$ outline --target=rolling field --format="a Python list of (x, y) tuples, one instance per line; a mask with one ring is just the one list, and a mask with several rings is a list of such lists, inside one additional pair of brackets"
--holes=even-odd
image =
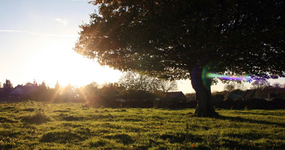
[(4, 103), (0, 104), (0, 150), (13, 149), (124, 149), (129, 150), (136, 149), (140, 150), (149, 149), (246, 149), (283, 149), (285, 146), (285, 110), (216, 110), (223, 117), (219, 118), (203, 118), (193, 117), (194, 109), (170, 110), (171, 109), (121, 108), (90, 108), (78, 103), (49, 104), (29, 101), (31, 102), (11, 103)]

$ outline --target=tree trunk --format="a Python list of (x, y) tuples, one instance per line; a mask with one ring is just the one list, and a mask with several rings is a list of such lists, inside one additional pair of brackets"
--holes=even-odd
[(196, 95), (197, 105), (195, 113), (198, 117), (215, 117), (219, 116), (215, 111), (212, 100), (211, 95), (211, 80), (210, 78), (206, 78), (204, 74), (203, 76), (203, 66), (195, 66), (191, 74), (191, 81), (193, 89), (196, 91)]

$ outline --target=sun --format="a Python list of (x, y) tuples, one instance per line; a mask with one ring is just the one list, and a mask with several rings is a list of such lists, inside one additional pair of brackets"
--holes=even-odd
[(69, 84), (76, 86), (82, 86), (92, 83), (90, 82), (95, 82), (99, 84), (117, 82), (122, 74), (121, 72), (110, 68), (106, 66), (104, 67), (99, 65), (96, 61), (85, 58), (72, 50), (72, 46), (68, 45), (62, 45), (48, 51), (44, 50), (36, 55), (33, 65), (29, 67), (33, 68), (35, 69), (30, 69), (34, 77), (38, 82), (45, 81), (49, 87), (54, 87), (57, 81), (58, 81), (61, 86), (65, 86)]

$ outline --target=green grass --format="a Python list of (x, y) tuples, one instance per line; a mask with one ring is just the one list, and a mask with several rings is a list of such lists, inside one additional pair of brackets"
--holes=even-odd
[(283, 149), (285, 146), (285, 110), (216, 110), (223, 117), (219, 118), (203, 118), (193, 117), (194, 109), (171, 110), (167, 109), (156, 109), (122, 108), (115, 109), (107, 108), (89, 108), (80, 103), (62, 104), (50, 104), (35, 102), (18, 103), (0, 104), (0, 149), (95, 149), (124, 149), (128, 150), (135, 149), (141, 150), (148, 149), (157, 149), (161, 150), (166, 149)]

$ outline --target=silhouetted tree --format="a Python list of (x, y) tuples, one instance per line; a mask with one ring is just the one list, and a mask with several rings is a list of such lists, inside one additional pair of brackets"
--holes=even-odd
[(163, 80), (159, 80), (158, 83), (158, 89), (164, 91), (162, 92), (167, 92), (173, 90), (177, 90), (177, 85), (176, 81), (171, 81)]
[(134, 72), (128, 71), (119, 79), (119, 82), (120, 86), (121, 86), (128, 90), (139, 91), (145, 91), (152, 92), (158, 89), (159, 87), (159, 80), (156, 78), (145, 75), (142, 75)]
[(37, 82), (34, 78), (33, 83), (34, 86), (38, 86)]
[(156, 95), (153, 93), (148, 92), (150, 91), (134, 90), (126, 90), (120, 93), (120, 97), (126, 99), (131, 99), (137, 102), (142, 101), (140, 100), (145, 100), (154, 99)]
[(60, 87), (59, 82), (57, 80), (55, 87), (55, 89), (59, 89)]
[(91, 83), (85, 86), (85, 89), (89, 90), (87, 89), (94, 90), (98, 89), (99, 86), (98, 83), (94, 82)]
[(92, 59), (97, 59), (101, 65), (107, 65), (120, 70), (125, 71), (130, 70), (147, 73), (153, 76), (157, 76), (168, 79), (191, 79), (192, 86), (196, 92), (196, 96), (198, 103), (195, 114), (199, 116), (207, 116), (211, 117), (219, 115), (215, 112), (212, 102), (210, 89), (211, 83), (211, 79), (206, 77), (207, 72), (225, 73), (239, 75), (247, 73), (253, 75), (268, 78), (272, 75), (284, 76), (285, 67), (285, 43), (284, 39), (285, 35), (285, 4), (284, 0), (264, 0), (260, 1), (236, 0), (231, 1), (221, 0), (202, 0), (198, 1), (186, 0), (150, 0), (146, 1), (134, 0), (103, 0), (93, 0), (92, 4), (99, 6), (99, 14), (93, 13), (90, 17), (90, 23), (81, 25), (80, 37), (77, 42), (74, 49), (75, 51)]
[(94, 82), (91, 83), (85, 86), (85, 90), (90, 91), (88, 92), (96, 91), (97, 90), (99, 86), (98, 83)]
[(107, 84), (103, 85), (103, 86), (98, 93), (100, 95), (106, 100), (114, 100), (117, 96), (118, 98), (119, 93), (118, 89), (118, 85), (113, 83), (111, 83)]
[(47, 89), (47, 87), (45, 81), (43, 81), (40, 86), (42, 87), (40, 88)]
[(227, 84), (224, 86), (224, 90), (228, 91), (229, 92), (233, 91), (235, 88), (235, 86), (231, 84)]
[(13, 86), (10, 80), (6, 79), (5, 83), (3, 85), (4, 91), (7, 95), (8, 94), (13, 90)]
[(80, 94), (80, 96), (86, 100), (89, 100), (90, 99), (97, 93), (99, 85), (95, 82), (93, 82), (83, 87), (81, 87), (78, 93)]
[(24, 85), (30, 87), (35, 86), (36, 86), (36, 85), (30, 82), (28, 82)]
[(52, 98), (54, 95), (50, 93), (50, 90), (48, 90), (45, 82), (44, 81), (40, 84), (38, 85), (36, 81), (35, 83), (35, 79), (33, 83), (31, 83), (29, 82), (25, 84), (26, 88), (30, 92), (24, 97), (27, 99), (39, 101), (46, 101), (50, 99), (48, 98)]
[(155, 78), (157, 77), (152, 77), (150, 76), (137, 73), (136, 72), (128, 71), (119, 79), (119, 82), (120, 86), (121, 86), (128, 90), (139, 91), (145, 91), (153, 93), (154, 91), (161, 90), (164, 92), (167, 92), (171, 90), (175, 90), (177, 89), (177, 85), (176, 81), (169, 81), (161, 79)]
[(76, 87), (72, 86), (70, 83), (64, 87), (62, 87), (59, 91), (59, 98), (60, 96), (59, 101), (62, 102), (73, 102), (77, 100), (76, 97), (77, 99), (76, 95), (75, 88)]

